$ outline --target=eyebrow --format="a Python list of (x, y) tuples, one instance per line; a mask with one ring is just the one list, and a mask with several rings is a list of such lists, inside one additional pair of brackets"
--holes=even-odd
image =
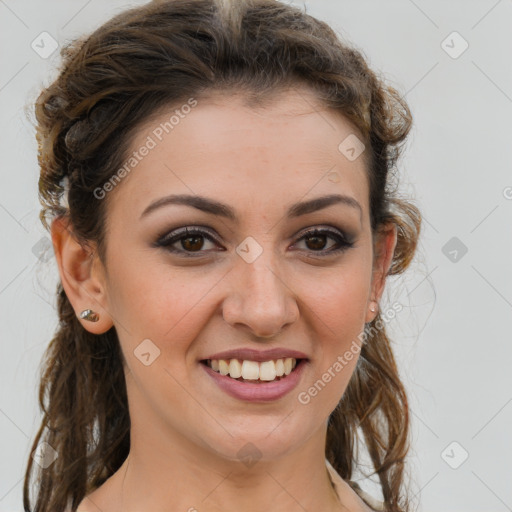
[[(195, 195), (170, 195), (161, 198), (153, 202), (145, 208), (140, 217), (141, 219), (156, 210), (168, 205), (186, 205), (207, 213), (223, 217), (233, 222), (238, 222), (238, 218), (234, 209), (228, 205), (206, 197)], [(337, 204), (342, 204), (358, 210), (362, 216), (362, 207), (356, 199), (350, 196), (333, 194), (294, 204), (290, 206), (285, 215), (291, 219), (311, 213), (328, 207)]]

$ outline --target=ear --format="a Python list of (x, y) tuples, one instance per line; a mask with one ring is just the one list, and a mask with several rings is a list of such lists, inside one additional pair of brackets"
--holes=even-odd
[[(387, 275), (392, 262), (395, 249), (397, 242), (397, 228), (395, 224), (391, 222), (378, 229), (374, 245), (374, 259), (370, 297), (366, 315), (365, 323), (371, 322), (378, 315), (378, 304), (383, 293)], [(376, 307), (374, 313), (369, 309), (372, 304)]]
[[(86, 330), (95, 334), (102, 334), (111, 328), (113, 324), (111, 317), (107, 309), (107, 300), (104, 268), (96, 252), (80, 244), (73, 233), (68, 218), (58, 217), (52, 221), (51, 230), (51, 236), (63, 288), (78, 318)], [(99, 315), (99, 319), (96, 323), (80, 318), (80, 312), (86, 309), (91, 309)]]

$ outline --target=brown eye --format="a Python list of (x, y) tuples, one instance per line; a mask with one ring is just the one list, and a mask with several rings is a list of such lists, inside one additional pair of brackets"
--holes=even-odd
[[(210, 243), (217, 244), (217, 242), (213, 236), (208, 232), (201, 229), (193, 228), (194, 229), (182, 228), (164, 236), (157, 241), (155, 245), (159, 247), (164, 247), (171, 252), (186, 256), (195, 256), (208, 251), (203, 249), (205, 245), (205, 239)], [(180, 243), (181, 247), (173, 247), (179, 243)]]
[(328, 237), (325, 235), (311, 235), (304, 238), (308, 247), (314, 250), (322, 250), (325, 248), (326, 242)]
[(188, 251), (197, 251), (201, 249), (204, 243), (204, 237), (195, 235), (196, 236), (190, 236), (185, 238), (181, 238), (181, 242), (184, 249)]
[[(193, 228), (189, 229), (188, 227), (179, 229), (167, 234), (159, 239), (154, 245), (158, 247), (163, 247), (170, 252), (178, 255), (195, 257), (212, 251), (204, 248), (206, 243), (211, 243), (220, 247), (220, 244), (210, 232), (203, 229)], [(341, 232), (325, 229), (314, 229), (306, 232), (299, 240), (299, 243), (303, 241), (306, 246), (306, 251), (316, 256), (327, 256), (341, 252), (350, 248), (355, 244)], [(329, 239), (335, 242), (331, 247), (326, 248)]]
[[(303, 241), (310, 251), (322, 255), (326, 255), (336, 253), (348, 249), (354, 245), (354, 243), (350, 241), (343, 235), (337, 232), (325, 229), (316, 229), (306, 232), (298, 241)], [(334, 240), (338, 244), (334, 244), (335, 248), (326, 249), (325, 247), (328, 239)]]

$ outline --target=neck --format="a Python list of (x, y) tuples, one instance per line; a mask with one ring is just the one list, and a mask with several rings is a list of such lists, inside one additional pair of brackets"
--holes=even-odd
[(130, 512), (149, 509), (153, 512), (167, 512), (177, 510), (192, 512), (259, 512), (263, 510), (270, 512), (317, 510), (333, 512), (344, 510), (329, 478), (324, 455), (325, 431), (320, 431), (309, 439), (304, 446), (277, 459), (263, 460), (232, 461), (194, 446), (188, 446), (186, 439), (179, 443), (172, 442), (173, 450), (165, 450), (160, 442), (148, 441), (153, 436), (139, 436), (132, 426), (132, 445), (129, 455), (121, 467), (104, 485), (96, 497), (91, 495), (92, 502), (103, 510)]

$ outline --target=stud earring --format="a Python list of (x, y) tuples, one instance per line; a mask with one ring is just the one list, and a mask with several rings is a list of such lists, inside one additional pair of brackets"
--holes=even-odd
[(371, 307), (370, 305), (370, 310), (371, 312), (375, 312), (376, 310), (376, 308), (373, 304)]
[(80, 318), (86, 320), (93, 322), (95, 322), (99, 320), (99, 315), (95, 312), (93, 310), (88, 309), (84, 310), (80, 313)]

